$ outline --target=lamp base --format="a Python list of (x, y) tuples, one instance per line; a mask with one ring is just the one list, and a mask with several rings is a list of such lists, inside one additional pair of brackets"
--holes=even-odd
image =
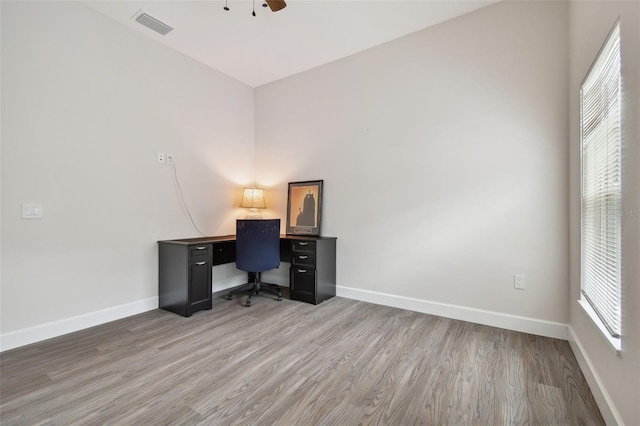
[(254, 208), (250, 208), (245, 218), (246, 219), (262, 219), (262, 216), (258, 209)]

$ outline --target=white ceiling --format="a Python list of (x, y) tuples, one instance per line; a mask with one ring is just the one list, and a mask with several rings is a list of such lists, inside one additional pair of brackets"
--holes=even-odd
[[(263, 0), (256, 0), (256, 17), (251, 16), (252, 2), (247, 0), (227, 0), (230, 11), (223, 10), (224, 0), (112, 1), (83, 1), (86, 5), (137, 31), (253, 87), (259, 86), (344, 57), (425, 28), (496, 2), (498, 0), (412, 0), (369, 1), (365, 0), (287, 0), (287, 7), (279, 12), (273, 12), (261, 6)], [(162, 36), (136, 22), (133, 18), (141, 11), (174, 28), (168, 35)]]

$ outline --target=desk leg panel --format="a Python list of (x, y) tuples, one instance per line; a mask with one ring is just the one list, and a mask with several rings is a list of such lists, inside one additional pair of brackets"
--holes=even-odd
[(188, 295), (188, 287), (186, 284), (189, 278), (188, 261), (188, 247), (169, 244), (159, 244), (159, 308), (167, 310), (187, 317)]
[(317, 246), (316, 260), (317, 274), (317, 292), (316, 299), (320, 302), (328, 299), (336, 295), (336, 239), (329, 239), (327, 240), (319, 240)]

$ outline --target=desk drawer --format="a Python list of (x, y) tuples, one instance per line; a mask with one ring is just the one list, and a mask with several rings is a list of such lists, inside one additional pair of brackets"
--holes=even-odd
[(296, 240), (292, 241), (292, 251), (295, 252), (310, 252), (315, 253), (316, 249), (316, 242), (314, 241), (301, 241)]
[(309, 268), (314, 269), (316, 268), (316, 262), (315, 253), (309, 252), (298, 252), (294, 251), (291, 255), (291, 262), (293, 266), (297, 266)]
[(212, 244), (200, 244), (202, 245), (197, 245), (189, 246), (189, 259), (211, 256), (212, 250)]
[(316, 290), (316, 270), (310, 269), (296, 268), (292, 267), (290, 270), (290, 291), (296, 295), (304, 295), (315, 300)]
[(213, 266), (218, 265), (230, 263), (235, 262), (236, 249), (236, 245), (235, 241), (227, 241), (223, 242), (217, 242), (213, 244)]

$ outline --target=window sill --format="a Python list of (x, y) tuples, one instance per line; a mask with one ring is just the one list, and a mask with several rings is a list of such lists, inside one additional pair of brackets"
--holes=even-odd
[(591, 306), (587, 301), (583, 299), (579, 299), (578, 303), (586, 314), (592, 321), (598, 330), (600, 335), (606, 340), (608, 344), (615, 353), (619, 356), (621, 351), (621, 338), (613, 338), (608, 331), (596, 313)]

